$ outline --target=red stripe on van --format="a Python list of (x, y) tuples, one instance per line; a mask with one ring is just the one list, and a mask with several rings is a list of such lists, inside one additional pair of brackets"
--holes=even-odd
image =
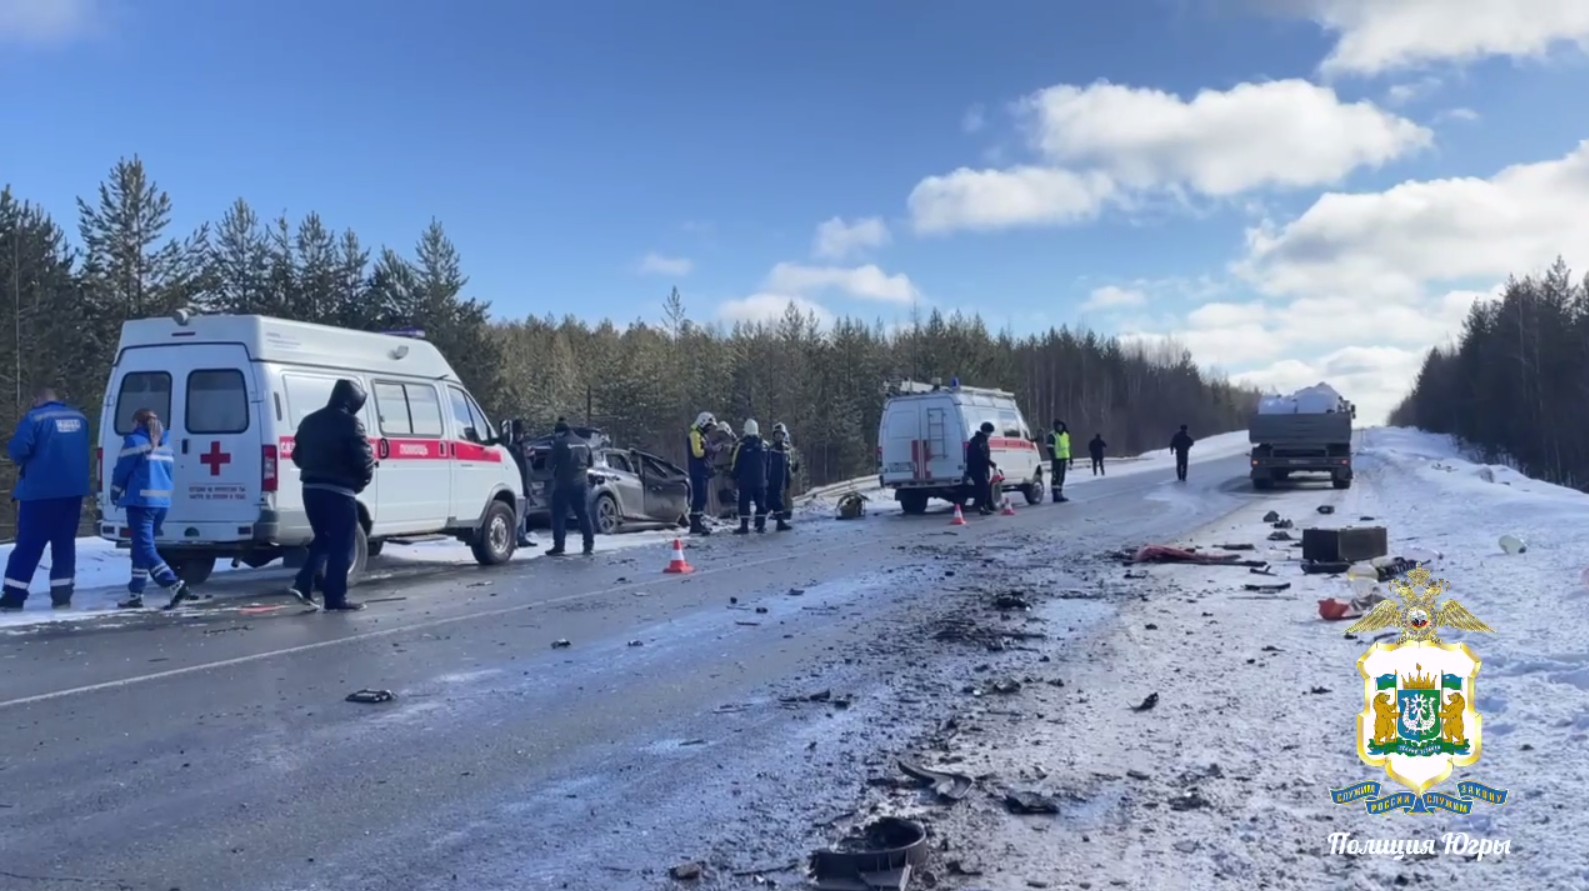
[(1020, 438), (1001, 438), (989, 437), (989, 444), (991, 449), (1020, 450), (1037, 450), (1037, 444)]
[[(385, 457), (379, 456), (380, 437), (374, 437), (369, 439), (372, 449), (376, 450), (378, 460), (389, 461), (400, 460), (405, 461), (444, 460), (476, 461), (492, 463), (502, 463), (502, 454), (490, 447), (467, 442), (431, 439), (410, 439), (386, 438), (389, 451)], [(288, 461), (291, 457), (294, 445), (294, 437), (280, 437), (281, 458)]]

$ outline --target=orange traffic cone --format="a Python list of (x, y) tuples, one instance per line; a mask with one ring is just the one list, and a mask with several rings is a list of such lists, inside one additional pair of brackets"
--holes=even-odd
[(955, 504), (953, 516), (950, 525), (955, 526), (962, 526), (967, 524), (959, 504)]
[(672, 559), (664, 570), (665, 573), (674, 574), (684, 574), (693, 572), (695, 568), (686, 561), (684, 554), (684, 546), (682, 540), (676, 538), (674, 542)]
[(1001, 512), (1003, 516), (1015, 516), (1016, 514), (1013, 497), (1012, 498), (1007, 495), (1004, 499), (1004, 506)]

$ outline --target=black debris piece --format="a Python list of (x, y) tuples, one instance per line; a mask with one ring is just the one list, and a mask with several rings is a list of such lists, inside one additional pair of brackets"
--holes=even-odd
[(1294, 540), (1290, 534), (1284, 530), (1275, 530), (1269, 534), (1268, 541), (1290, 541)]
[(1006, 794), (1004, 802), (1009, 811), (1016, 814), (1058, 814), (1060, 810), (1058, 803), (1052, 797), (1033, 791), (1014, 791)]
[(674, 866), (669, 869), (670, 878), (680, 881), (694, 881), (700, 879), (705, 871), (705, 865), (699, 862), (691, 862)]
[(1317, 509), (1318, 514), (1328, 515), (1334, 513), (1334, 507), (1330, 505), (1320, 505)]
[(1242, 587), (1247, 591), (1265, 593), (1275, 593), (1287, 590), (1292, 586), (1289, 582), (1283, 582), (1274, 584), (1246, 584)]
[(1211, 803), (1194, 790), (1184, 795), (1170, 800), (1169, 805), (1174, 811), (1187, 811), (1211, 807)]
[(906, 891), (913, 872), (925, 866), (929, 855), (925, 829), (920, 823), (893, 817), (884, 817), (868, 825), (860, 833), (847, 836), (831, 849), (812, 852), (810, 868), (815, 887), (824, 891)]
[(552, 648), (557, 649), (568, 648), (572, 646), (571, 640), (566, 639), (558, 639), (551, 644)]
[(390, 690), (362, 689), (346, 695), (345, 701), (366, 704), (376, 704), (389, 702), (395, 700), (395, 696)]
[(788, 703), (816, 703), (827, 702), (832, 699), (832, 693), (830, 689), (825, 689), (814, 693), (800, 696), (781, 697), (779, 702)]
[(1327, 694), (1331, 692), (1330, 689), (1322, 686), (1314, 686), (1309, 691), (1310, 694), (1317, 695)]
[(1153, 709), (1158, 704), (1159, 695), (1156, 691), (1144, 698), (1140, 704), (1132, 707), (1132, 711), (1143, 712)]
[(962, 800), (970, 791), (974, 784), (974, 780), (966, 774), (929, 768), (905, 759), (900, 759), (897, 764), (903, 772), (914, 778), (931, 785), (933, 792), (940, 797), (952, 801)]
[(1019, 594), (1011, 592), (998, 595), (995, 601), (996, 608), (1003, 610), (1026, 610), (1031, 608), (1031, 602)]
[(1278, 522), (1281, 518), (1277, 511), (1273, 510), (1269, 511), (1263, 516), (1262, 521), (1266, 523), (1273, 523)]
[(1217, 548), (1229, 551), (1250, 551), (1255, 550), (1255, 545), (1248, 543), (1228, 543), (1216, 545)]

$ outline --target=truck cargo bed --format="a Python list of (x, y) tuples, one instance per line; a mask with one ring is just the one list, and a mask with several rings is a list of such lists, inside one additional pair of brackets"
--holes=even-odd
[(1249, 442), (1255, 444), (1281, 445), (1296, 444), (1325, 445), (1351, 442), (1352, 420), (1351, 415), (1339, 413), (1322, 414), (1253, 414), (1249, 426)]

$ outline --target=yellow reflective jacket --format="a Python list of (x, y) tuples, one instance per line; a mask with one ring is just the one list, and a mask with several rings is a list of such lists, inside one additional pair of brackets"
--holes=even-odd
[(1061, 433), (1051, 433), (1051, 450), (1055, 460), (1071, 460), (1071, 444), (1068, 432)]

